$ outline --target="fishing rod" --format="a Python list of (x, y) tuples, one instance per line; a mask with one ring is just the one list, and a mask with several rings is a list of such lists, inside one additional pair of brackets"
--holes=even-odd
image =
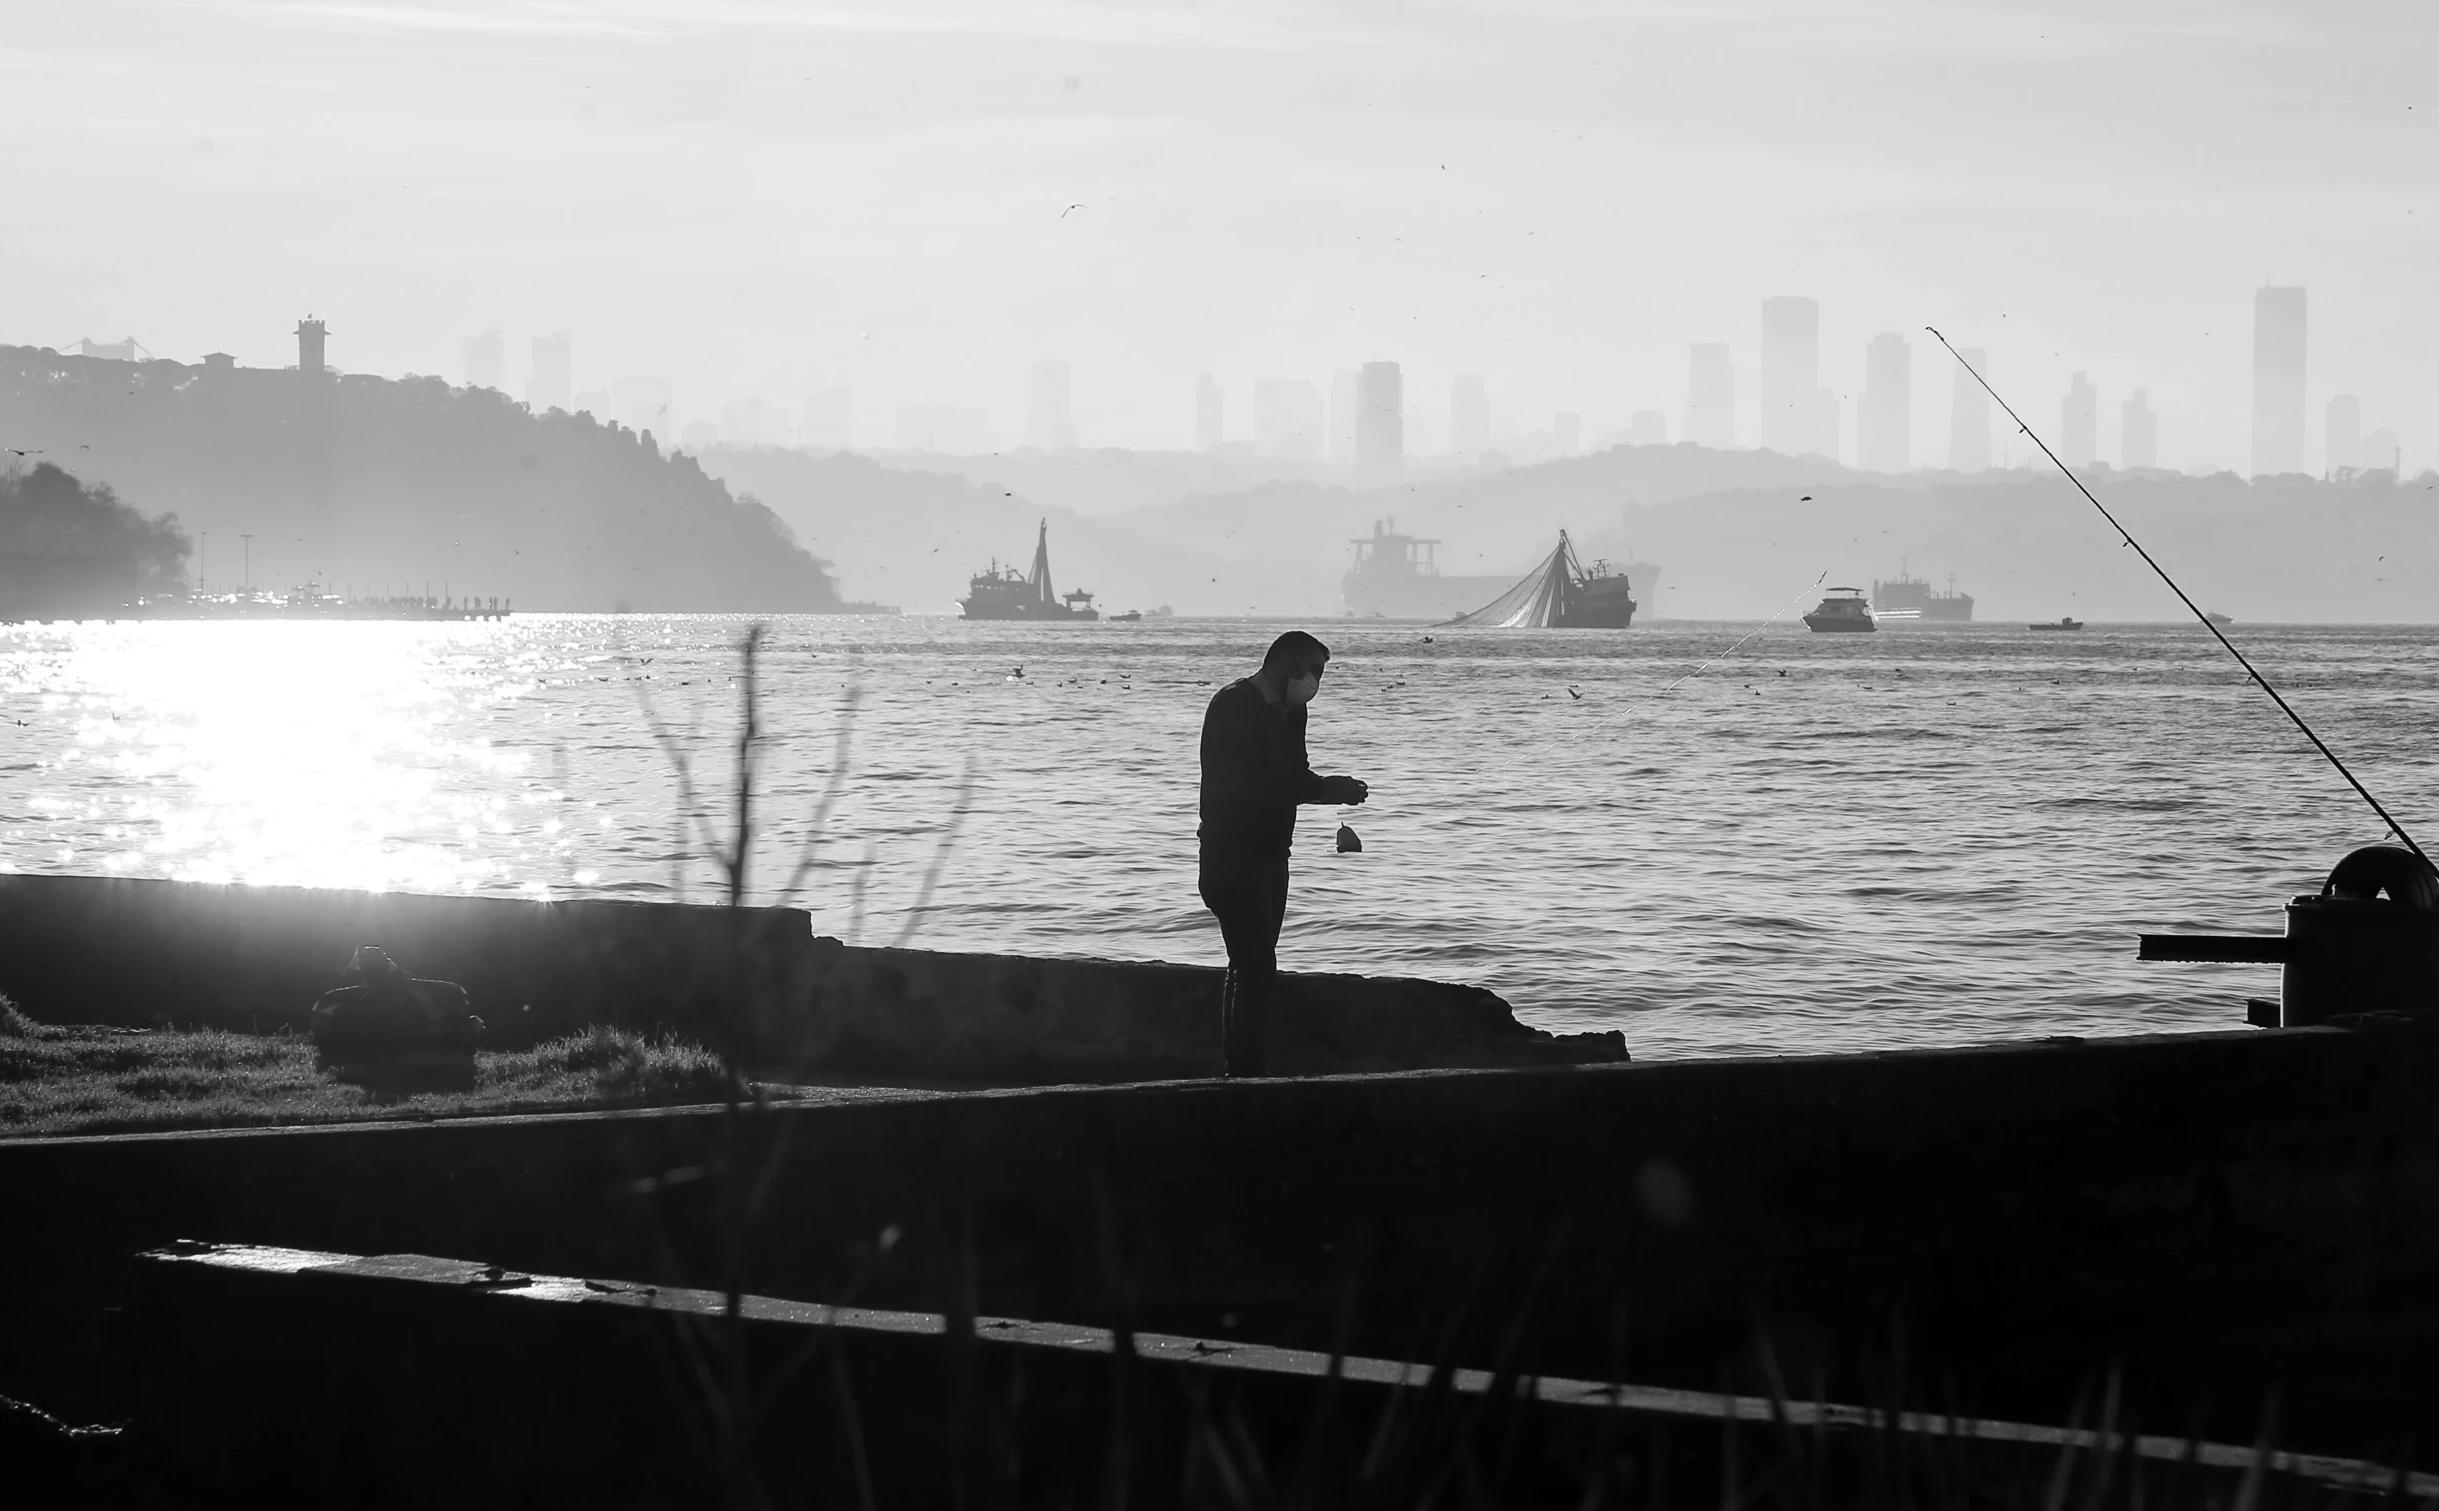
[(1995, 390), (1935, 327), (1925, 326), (1928, 331), (2082, 495), (2120, 535), (2125, 545), (2132, 548), (2280, 709), (2356, 791), (2404, 846), (2428, 867), (2431, 863), (2425, 852), (2353, 772), (2168, 573)]

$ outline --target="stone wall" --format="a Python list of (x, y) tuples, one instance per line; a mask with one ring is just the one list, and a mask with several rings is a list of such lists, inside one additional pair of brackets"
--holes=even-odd
[[(522, 1045), (600, 1022), (730, 1044), (767, 1074), (841, 1074), (999, 1082), (1150, 1079), (1218, 1073), (1218, 971), (1170, 964), (864, 948), (814, 936), (806, 912), (620, 901), (540, 901), (69, 876), (0, 876), (0, 990), (41, 1021), (142, 1026), (164, 1022), (258, 1031), (303, 1027), (307, 1010), (362, 944), (377, 944), (413, 974), (463, 984), (495, 1047)], [(1617, 1032), (1555, 1036), (1521, 1025), (1490, 991), (1414, 978), (1289, 974), (1277, 1001), (1276, 1067), (1284, 1073), (1603, 1062), (1627, 1057)]]
[[(1103, 1325), (1128, 1312), (1145, 1328), (1395, 1356), (1456, 1344), (1466, 1363), (1489, 1363), (1509, 1328), (1528, 1334), (1537, 1370), (1699, 1388), (1766, 1388), (1751, 1342), (1766, 1323), (1790, 1388), (1871, 1400), (1905, 1370), (1925, 1400), (2054, 1421), (2120, 1363), (2124, 1420), (2250, 1442), (2269, 1389), (2280, 1388), (2281, 1443), (2383, 1456), (2439, 1410), (2429, 1351), (2439, 1344), (2439, 1032), (2387, 1026), (2250, 1031), (1890, 1054), (954, 1093), (858, 1090), (751, 1122), (743, 1157), (770, 1172), (749, 1248), (748, 1285), (775, 1296), (930, 1310), (966, 1303), (1000, 1315)], [(206, 1134), (0, 1142), (0, 1187), (16, 1241), (0, 1247), (0, 1375), (91, 1371), (101, 1310), (131, 1254), (181, 1238), (371, 1253), (426, 1252), (533, 1270), (692, 1285), (721, 1273), (715, 1162), (736, 1155), (717, 1112), (668, 1111)]]

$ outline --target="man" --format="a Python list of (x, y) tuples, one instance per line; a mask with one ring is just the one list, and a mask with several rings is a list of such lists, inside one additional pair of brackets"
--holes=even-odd
[(1288, 888), (1288, 862), (1298, 803), (1363, 804), (1368, 785), (1348, 775), (1318, 776), (1309, 767), (1305, 741), (1306, 707), (1316, 695), (1330, 652), (1314, 635), (1292, 630), (1273, 642), (1258, 673), (1223, 687), (1209, 703), (1201, 735), (1200, 894), (1222, 928), (1229, 964), (1223, 987), (1222, 1022), (1226, 1071), (1231, 1077), (1266, 1075), (1268, 1011)]

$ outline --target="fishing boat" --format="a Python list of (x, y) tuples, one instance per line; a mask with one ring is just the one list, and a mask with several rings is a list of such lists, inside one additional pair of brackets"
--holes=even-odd
[(2042, 622), (2029, 624), (2028, 629), (2035, 631), (2079, 631), (2086, 627), (2084, 623), (2069, 616), (2062, 616), (2060, 620), (2053, 622)]
[(1843, 633), (1872, 632), (1877, 628), (1871, 606), (1859, 589), (1852, 587), (1833, 587), (1813, 611), (1803, 616), (1803, 622), (1815, 633)]
[(2205, 617), (2214, 625), (2222, 629), (2233, 626), (2235, 622), (2231, 616), (2213, 611), (2206, 611)]
[(1629, 576), (1601, 559), (1585, 567), (1574, 554), (1570, 537), (1562, 529), (1556, 547), (1541, 563), (1485, 606), (1442, 622), (1473, 627), (1533, 628), (1628, 628), (1637, 609)]
[(1107, 621), (1113, 623), (1139, 623), (1144, 617), (1143, 611), (1130, 609), (1128, 611), (1107, 616)]
[(986, 572), (969, 578), (969, 596), (959, 601), (964, 620), (1081, 622), (1100, 620), (1101, 614), (1092, 606), (1093, 594), (1076, 589), (1059, 596), (1053, 588), (1046, 548), (1046, 519), (1039, 526), (1035, 556), (1029, 574), (1019, 574), (1012, 566), (1003, 568), (994, 560)]

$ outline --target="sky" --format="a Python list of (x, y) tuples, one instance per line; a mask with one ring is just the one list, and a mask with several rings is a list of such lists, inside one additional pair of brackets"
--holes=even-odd
[(1241, 436), (1251, 380), (1399, 361), (1411, 404), (1443, 418), (1453, 375), (1483, 373), (1504, 429), (1530, 431), (1567, 409), (1595, 436), (1641, 409), (1681, 412), (1689, 342), (1728, 341), (1738, 364), (1741, 442), (1755, 441), (1761, 299), (1803, 293), (1822, 303), (1822, 381), (1846, 398), (1849, 459), (1866, 341), (1884, 329), (1914, 337), (1915, 459), (1943, 462), (1951, 371), (1924, 326), (1991, 352), (1991, 377), (2027, 419), (2053, 428), (2072, 371), (2099, 386), (2103, 459), (2115, 455), (2117, 403), (2140, 384), (2161, 416), (2162, 463), (2248, 465), (2252, 292), (2267, 281), (2309, 288), (2311, 465), (2328, 396), (2359, 394), (2365, 424), (2399, 431), (2409, 469), (2439, 461), (2439, 170), (2438, 5), (2273, 3), (1403, 3), (1334, 5), (748, 0), (87, 0), (14, 9), (0, 90), (13, 190), (0, 210), (0, 342), (50, 345), (133, 336), (159, 356), (287, 364), (299, 315), (324, 317), (339, 368), (462, 378), (462, 338), (501, 328), (517, 393), (533, 334), (569, 331), (580, 391), (638, 374), (672, 376), (685, 419), (752, 395), (793, 410), (815, 389), (851, 387), (858, 443), (889, 444), (901, 403), (984, 407), (1004, 443), (1021, 439), (1030, 363), (1067, 360), (1085, 445), (1188, 446), (1199, 372), (1223, 383)]

